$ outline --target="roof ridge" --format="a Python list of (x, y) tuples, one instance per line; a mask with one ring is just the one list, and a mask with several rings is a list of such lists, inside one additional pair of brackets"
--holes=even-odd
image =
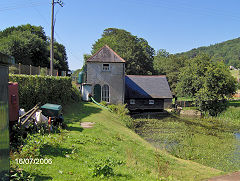
[(122, 61), (120, 62), (125, 62), (123, 63), (127, 62), (122, 58), (112, 49), (106, 44), (101, 48), (93, 55), (87, 60), (87, 62), (91, 62), (91, 58), (92, 60), (94, 56), (95, 57), (100, 51), (106, 47), (108, 49), (116, 56)]
[(134, 77), (132, 76), (139, 77), (166, 77), (166, 75), (125, 75), (127, 76)]

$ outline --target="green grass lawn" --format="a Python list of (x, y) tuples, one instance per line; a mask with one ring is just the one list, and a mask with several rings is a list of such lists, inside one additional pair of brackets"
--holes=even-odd
[[(174, 180), (200, 180), (224, 173), (212, 168), (207, 167), (197, 163), (176, 158), (163, 151), (157, 150), (150, 144), (144, 140), (133, 131), (125, 126), (116, 115), (100, 108), (92, 103), (76, 103), (69, 106), (64, 109), (64, 117), (68, 127), (59, 133), (48, 135), (34, 135), (29, 137), (26, 145), (22, 148), (22, 152), (11, 154), (11, 168), (21, 168), (37, 180), (101, 180), (99, 179), (108, 180), (156, 180), (160, 177), (167, 177)], [(52, 164), (17, 164), (15, 159), (24, 158), (45, 158), (52, 159)], [(94, 128), (84, 129), (80, 126), (81, 122), (95, 122)], [(95, 177), (93, 176), (101, 171), (105, 173), (112, 173), (107, 177)]]

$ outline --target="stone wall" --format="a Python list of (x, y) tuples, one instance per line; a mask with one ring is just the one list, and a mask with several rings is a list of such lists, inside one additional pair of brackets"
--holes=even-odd
[(92, 92), (93, 94), (93, 89), (95, 84), (99, 84), (101, 87), (105, 84), (109, 85), (110, 93), (110, 103), (113, 104), (123, 104), (124, 102), (125, 88), (125, 76), (124, 63), (109, 63), (110, 65), (110, 71), (103, 71), (102, 68), (103, 63), (93, 62), (92, 63), (88, 62), (87, 65), (87, 83), (92, 84)]

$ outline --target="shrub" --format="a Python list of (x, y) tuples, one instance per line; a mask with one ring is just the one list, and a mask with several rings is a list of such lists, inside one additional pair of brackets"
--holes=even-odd
[(106, 159), (101, 159), (97, 161), (94, 165), (95, 166), (91, 169), (92, 171), (92, 176), (95, 177), (102, 177), (100, 178), (112, 176), (114, 175), (113, 167), (123, 165), (125, 164), (125, 162), (121, 160), (117, 160), (111, 157), (107, 157)]
[(14, 74), (18, 72), (18, 69), (16, 67), (12, 66), (9, 67), (9, 72), (10, 74)]
[(58, 104), (66, 104), (71, 100), (71, 96), (73, 92), (75, 93), (77, 92), (72, 90), (71, 78), (67, 77), (42, 76), (32, 75), (9, 75), (9, 81), (14, 82), (18, 82), (19, 88), (19, 99), (20, 107), (25, 109), (28, 110), (35, 106), (39, 101), (43, 104), (47, 103)]
[(133, 128), (133, 122), (132, 118), (128, 115), (129, 111), (126, 107), (126, 105), (122, 105), (122, 104), (117, 105), (111, 104), (113, 105), (108, 105), (109, 109), (113, 112), (118, 115), (118, 116), (125, 124), (128, 128)]
[(98, 163), (100, 164), (95, 164), (94, 169), (93, 167), (93, 172), (92, 176), (94, 177), (98, 177), (98, 176), (102, 178), (105, 177), (111, 176), (114, 175), (113, 168), (107, 164), (103, 163)]

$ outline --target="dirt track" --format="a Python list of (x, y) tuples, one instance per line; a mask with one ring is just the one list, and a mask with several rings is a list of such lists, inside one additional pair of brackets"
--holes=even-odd
[(235, 172), (227, 175), (221, 176), (220, 176), (209, 179), (207, 180), (210, 181), (240, 181), (240, 172)]

